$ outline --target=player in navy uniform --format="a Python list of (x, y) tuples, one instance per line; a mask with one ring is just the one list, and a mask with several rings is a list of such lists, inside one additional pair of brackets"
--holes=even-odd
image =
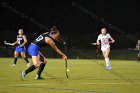
[[(22, 80), (25, 80), (25, 75), (26, 75), (31, 72), (37, 68), (39, 68), (36, 76), (35, 79), (42, 79), (41, 74), (44, 69), (45, 66), (47, 62), (46, 58), (41, 54), (40, 49), (40, 48), (48, 45), (52, 47), (51, 48), (55, 50), (58, 54), (62, 56), (63, 59), (67, 59), (67, 56), (60, 51), (57, 47), (54, 42), (54, 40), (58, 40), (59, 36), (59, 34), (60, 34), (58, 29), (56, 27), (52, 27), (50, 32), (48, 32), (41, 34), (34, 42), (33, 40), (33, 44), (32, 42), (28, 48), (28, 51), (29, 55), (33, 56), (32, 57), (33, 65), (31, 66), (26, 70), (22, 70), (21, 72), (21, 76)], [(39, 65), (39, 61), (43, 62)]]
[(25, 45), (27, 42), (26, 36), (24, 35), (23, 34), (23, 29), (19, 29), (18, 32), (19, 35), (17, 35), (17, 39), (13, 44), (12, 42), (12, 46), (16, 45), (15, 51), (14, 54), (14, 63), (10, 66), (16, 66), (18, 55), (19, 57), (19, 53), (20, 53), (22, 57), (26, 62), (28, 67), (29, 65), (30, 67), (30, 64), (25, 54), (26, 50)]
[(140, 62), (140, 41), (139, 39), (136, 45), (136, 50), (138, 50), (138, 62)]

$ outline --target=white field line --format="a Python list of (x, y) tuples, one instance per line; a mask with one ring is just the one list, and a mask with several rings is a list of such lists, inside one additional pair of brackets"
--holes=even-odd
[[(129, 83), (79, 83), (81, 86), (81, 84), (88, 85), (132, 85)], [(26, 86), (44, 86), (49, 85), (51, 84), (47, 84), (43, 83), (45, 84), (41, 83), (43, 84), (20, 84), (10, 85), (15, 87)], [(136, 83), (139, 84), (140, 84), (140, 83)]]
[(90, 85), (132, 85), (129, 83), (83, 83), (81, 84)]
[(97, 64), (95, 63), (69, 63), (72, 64)]
[(19, 86), (44, 86), (49, 84), (14, 84), (16, 85), (10, 85), (12, 86), (16, 86), (14, 87)]

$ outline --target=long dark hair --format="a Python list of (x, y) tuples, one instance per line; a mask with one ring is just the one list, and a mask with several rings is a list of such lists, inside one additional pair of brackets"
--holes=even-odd
[(53, 26), (50, 30), (50, 33), (51, 35), (59, 33), (59, 29), (58, 31), (57, 26)]
[[(48, 32), (52, 35), (55, 34), (60, 33), (57, 27), (58, 26), (53, 26), (50, 30), (50, 32)], [(62, 35), (59, 35), (56, 40), (59, 42), (62, 42), (63, 40), (63, 39)]]

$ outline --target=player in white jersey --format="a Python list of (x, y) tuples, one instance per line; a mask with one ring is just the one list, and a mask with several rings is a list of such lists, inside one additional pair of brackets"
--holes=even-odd
[[(101, 34), (98, 36), (97, 41), (97, 45), (101, 44), (101, 49), (104, 57), (105, 59), (106, 65), (106, 69), (109, 70), (111, 69), (111, 65), (109, 59), (110, 47), (110, 43), (114, 43), (116, 41), (110, 36), (111, 35), (107, 33), (106, 34), (107, 30), (106, 28), (102, 28), (101, 30)], [(101, 43), (100, 42), (101, 40)]]

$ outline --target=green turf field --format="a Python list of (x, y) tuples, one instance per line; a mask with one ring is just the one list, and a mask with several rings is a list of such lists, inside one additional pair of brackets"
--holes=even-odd
[(65, 75), (65, 64), (63, 60), (59, 59), (48, 59), (48, 65), (46, 66), (44, 71), (42, 75), (45, 79), (43, 80), (34, 80), (37, 70), (31, 73), (26, 76), (26, 81), (22, 81), (20, 78), (20, 73), (21, 69), (25, 69), (27, 68), (24, 61), (21, 59), (18, 60), (18, 63), (16, 67), (12, 67), (10, 66), (12, 63), (13, 59), (11, 58), (0, 58), (0, 93), (140, 93), (140, 64), (135, 61), (114, 60), (111, 60), (111, 62), (113, 69), (110, 71), (105, 70), (104, 67), (104, 62), (102, 59), (101, 61), (97, 60), (68, 60), (68, 66), (70, 70), (68, 74), (69, 74), (69, 78), (67, 79)]

